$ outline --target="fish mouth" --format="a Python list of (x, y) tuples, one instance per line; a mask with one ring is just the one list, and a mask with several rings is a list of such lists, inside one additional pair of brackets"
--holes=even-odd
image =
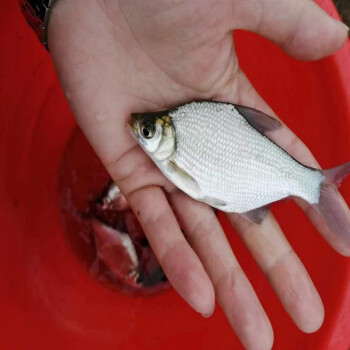
[(137, 140), (137, 134), (140, 128), (140, 122), (142, 118), (142, 113), (131, 113), (131, 118), (130, 123), (128, 123), (127, 122), (126, 127), (131, 135)]
[(131, 113), (131, 124), (133, 125), (139, 121), (142, 115), (142, 113)]
[(152, 121), (154, 122), (156, 119), (160, 119), (167, 115), (169, 115), (170, 111), (171, 110), (163, 110), (161, 111), (152, 112), (138, 113), (131, 113), (131, 122), (133, 123), (137, 123), (141, 121), (147, 120)]
[(131, 115), (131, 119), (130, 124), (128, 124), (135, 134), (139, 128), (139, 124), (141, 119), (142, 113), (132, 113)]

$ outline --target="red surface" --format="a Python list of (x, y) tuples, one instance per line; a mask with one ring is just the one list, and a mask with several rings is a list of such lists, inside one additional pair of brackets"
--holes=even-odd
[[(71, 248), (75, 255), (85, 266), (89, 270), (91, 275), (109, 288), (113, 288), (117, 291), (140, 296), (159, 293), (170, 288), (170, 284), (162, 278), (165, 277), (137, 219), (136, 215), (132, 212), (123, 196), (123, 201), (116, 201), (111, 205), (101, 204), (100, 198), (104, 196), (112, 181), (110, 177), (91, 147), (80, 129), (76, 128), (66, 145), (65, 152), (60, 165), (59, 178), (60, 205), (62, 216), (63, 231), (67, 238)], [(129, 252), (125, 247), (114, 230), (110, 231), (107, 227), (113, 228), (120, 232), (127, 232), (135, 248), (141, 270), (139, 275), (126, 277), (134, 267), (129, 258)]]
[[(5, 349), (178, 349), (241, 349), (240, 345), (219, 308), (208, 321), (191, 310), (173, 290), (145, 298), (129, 296), (109, 290), (92, 278), (70, 248), (62, 227), (59, 205), (58, 179), (60, 164), (66, 143), (75, 124), (61, 91), (48, 54), (41, 48), (21, 17), (17, 2), (6, 0), (0, 2), (0, 13), (5, 14), (0, 21), (0, 210), (1, 227), (0, 244), (0, 348)], [(331, 167), (350, 160), (350, 43), (333, 57), (316, 63), (302, 63), (289, 58), (267, 41), (247, 33), (237, 33), (237, 44), (241, 65), (260, 92), (275, 110), (305, 142), (311, 149), (323, 167)], [(301, 212), (292, 202), (277, 205), (275, 212), (289, 240), (306, 266), (321, 295), (325, 305), (325, 323), (316, 334), (306, 335), (297, 330), (283, 310), (269, 285), (233, 231), (224, 224), (234, 250), (252, 283), (270, 318), (275, 331), (275, 349), (348, 349), (350, 344), (350, 260), (338, 255), (321, 239)], [(348, 180), (341, 189), (350, 204), (350, 184)], [(330, 1), (322, 1), (322, 6), (337, 17)]]

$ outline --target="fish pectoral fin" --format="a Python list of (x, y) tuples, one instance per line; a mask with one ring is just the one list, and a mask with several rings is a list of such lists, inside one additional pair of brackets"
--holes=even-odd
[(263, 221), (267, 214), (269, 210), (269, 206), (264, 206), (241, 214), (243, 217), (250, 221), (254, 223), (259, 224)]
[(201, 190), (199, 185), (195, 179), (186, 171), (177, 165), (175, 161), (171, 160), (169, 162), (169, 171), (170, 169), (172, 179), (175, 180), (177, 187), (178, 187), (183, 191), (193, 198), (198, 199), (200, 198), (201, 194)]
[(263, 134), (270, 131), (274, 131), (282, 127), (284, 125), (280, 121), (262, 112), (255, 109), (239, 105), (235, 105), (236, 110), (241, 114), (241, 116), (245, 118), (250, 125), (258, 131)]

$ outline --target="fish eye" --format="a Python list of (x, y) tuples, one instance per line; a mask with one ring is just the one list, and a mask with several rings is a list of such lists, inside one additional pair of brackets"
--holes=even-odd
[(141, 126), (141, 132), (144, 138), (149, 139), (153, 137), (155, 132), (155, 130), (154, 125), (148, 122), (144, 122)]

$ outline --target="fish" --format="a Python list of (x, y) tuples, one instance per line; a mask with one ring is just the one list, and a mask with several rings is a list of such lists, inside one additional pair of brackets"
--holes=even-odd
[(91, 220), (91, 227), (95, 243), (96, 244), (97, 258), (105, 263), (108, 268), (117, 279), (137, 288), (139, 285), (138, 281), (140, 273), (140, 266), (138, 256), (134, 245), (128, 233), (119, 230), (109, 226), (95, 218)]
[[(96, 259), (91, 270), (97, 274), (101, 274), (115, 278), (126, 287), (131, 287), (136, 290), (147, 287), (152, 287), (158, 284), (162, 284), (166, 287), (167, 279), (154, 254), (137, 219), (136, 215), (131, 211), (129, 204), (117, 185), (110, 182), (107, 188), (95, 203), (90, 218), (90, 225), (96, 248)], [(104, 263), (107, 271), (99, 269), (99, 261)]]
[(299, 197), (318, 208), (331, 228), (337, 232), (350, 243), (350, 214), (342, 205), (335, 185), (339, 185), (350, 172), (350, 162), (329, 170), (322, 170), (309, 167), (299, 162), (269, 138), (270, 133), (284, 127), (280, 121), (256, 109), (224, 102), (212, 101), (192, 101), (169, 110), (131, 114), (130, 130), (139, 144), (160, 170), (173, 184), (192, 198), (224, 212), (241, 214), (252, 222), (259, 223), (263, 220), (271, 204), (290, 197)]

